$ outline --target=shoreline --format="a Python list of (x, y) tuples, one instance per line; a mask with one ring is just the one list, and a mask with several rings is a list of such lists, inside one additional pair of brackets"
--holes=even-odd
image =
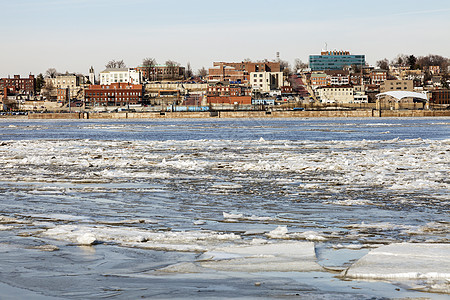
[(11, 116), (7, 118), (36, 119), (155, 119), (188, 118), (341, 118), (369, 118), (392, 117), (450, 117), (450, 110), (382, 110), (368, 109), (366, 110), (348, 110), (294, 111), (219, 111), (197, 112), (102, 112), (82, 112), (60, 113), (32, 113), (25, 116)]

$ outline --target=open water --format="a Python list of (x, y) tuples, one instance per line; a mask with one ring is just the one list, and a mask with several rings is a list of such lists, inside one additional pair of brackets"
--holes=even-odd
[[(420, 298), (447, 299), (450, 292), (450, 219), (449, 214), (450, 118), (377, 119), (197, 119), (157, 120), (50, 120), (0, 120), (0, 299), (83, 299), (100, 298), (123, 299), (150, 298), (260, 298), (345, 299)], [(370, 272), (358, 269), (360, 259), (397, 245), (407, 246), (404, 258), (377, 258)], [(412, 254), (419, 245), (434, 251), (425, 264), (421, 255)], [(404, 267), (406, 271), (394, 271)]]

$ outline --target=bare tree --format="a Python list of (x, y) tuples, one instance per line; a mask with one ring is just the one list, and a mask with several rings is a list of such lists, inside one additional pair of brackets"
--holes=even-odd
[(307, 68), (308, 68), (308, 64), (307, 63), (303, 63), (300, 59), (296, 58), (294, 62), (294, 68), (295, 72), (298, 72), (299, 70), (303, 70)]
[(45, 83), (42, 88), (42, 95), (48, 100), (49, 100), (53, 97), (54, 93), (55, 88), (56, 89), (51, 79), (47, 79), (46, 81), (45, 79)]
[(398, 54), (396, 58), (392, 61), (392, 64), (398, 67), (404, 67), (408, 65), (408, 55), (402, 54)]
[(203, 67), (197, 71), (197, 75), (202, 78), (206, 77), (208, 75), (208, 71), (204, 68), (206, 67)]
[(144, 75), (145, 73), (148, 80), (151, 80), (151, 74), (154, 73), (154, 69), (156, 65), (156, 60), (153, 58), (144, 58), (142, 63), (144, 71)]
[(115, 61), (117, 60), (111, 60), (104, 66), (107, 68), (126, 68), (126, 65), (123, 60)]
[(278, 61), (280, 62), (280, 69), (284, 74), (286, 76), (293, 74), (292, 73), (289, 62), (288, 62), (284, 60), (282, 60)]
[(57, 74), (58, 76), (59, 74), (55, 68), (49, 68), (45, 73), (45, 77), (50, 78), (56, 78)]
[(449, 64), (450, 64), (450, 60), (449, 59), (439, 55), (428, 55), (423, 57), (419, 57), (417, 60), (417, 64), (419, 68), (427, 70), (431, 66), (439, 66), (442, 72), (447, 73)]
[(191, 68), (190, 62), (188, 62), (186, 67), (185, 76), (187, 78), (191, 78), (193, 76), (193, 72)]
[(168, 68), (169, 76), (172, 80), (173, 79), (175, 74), (175, 70), (180, 66), (180, 64), (176, 62), (171, 60), (167, 60), (165, 63), (166, 67)]
[(381, 69), (389, 71), (389, 60), (386, 58), (383, 59), (376, 62), (376, 66)]

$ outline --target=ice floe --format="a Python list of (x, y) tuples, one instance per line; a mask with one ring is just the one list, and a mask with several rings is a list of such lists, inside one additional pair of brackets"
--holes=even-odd
[(367, 254), (342, 273), (342, 277), (353, 279), (387, 280), (398, 281), (406, 281), (411, 287), (431, 291), (444, 292), (449, 290), (450, 286), (450, 244), (404, 243), (395, 243), (372, 250)]
[(236, 214), (223, 212), (223, 218), (226, 220), (224, 221), (235, 222), (240, 220), (243, 221), (247, 220), (252, 221), (268, 221), (275, 220), (274, 218), (268, 217), (262, 217), (254, 215), (249, 216), (245, 216), (242, 214)]
[(314, 243), (310, 242), (285, 242), (279, 243), (257, 245), (235, 246), (219, 248), (204, 253), (200, 258), (200, 265), (205, 268), (227, 271), (244, 272), (288, 272), (293, 271), (297, 272), (322, 271), (322, 267), (316, 262)]
[(122, 246), (134, 247), (172, 251), (201, 251), (206, 251), (211, 248), (226, 242), (242, 240), (240, 236), (233, 233), (225, 233), (205, 231), (184, 231), (180, 232), (162, 231), (154, 231), (128, 227), (114, 227), (99, 225), (95, 226), (75, 225), (58, 225), (39, 234), (40, 236), (82, 245), (91, 245), (97, 243), (115, 243)]

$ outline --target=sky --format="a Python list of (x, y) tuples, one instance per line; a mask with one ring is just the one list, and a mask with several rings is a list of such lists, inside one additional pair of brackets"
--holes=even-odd
[(87, 74), (91, 65), (97, 73), (105, 69), (105, 64), (112, 59), (124, 61), (128, 67), (134, 67), (142, 63), (143, 58), (154, 58), (161, 64), (170, 59), (186, 66), (189, 62), (194, 72), (202, 67), (209, 68), (214, 61), (241, 61), (248, 58), (255, 60), (275, 60), (278, 51), (281, 59), (293, 63), (296, 58), (308, 63), (309, 55), (318, 54), (326, 47), (330, 50), (347, 50), (354, 54), (364, 54), (368, 63), (373, 65), (382, 58), (394, 59), (398, 54), (421, 56), (435, 54), (450, 57), (450, 0), (371, 0), (323, 0), (319, 1), (289, 0), (228, 0), (224, 1), (188, 0), (121, 0), (0, 0), (0, 77), (45, 73), (48, 68), (54, 68), (60, 72), (71, 72)]

